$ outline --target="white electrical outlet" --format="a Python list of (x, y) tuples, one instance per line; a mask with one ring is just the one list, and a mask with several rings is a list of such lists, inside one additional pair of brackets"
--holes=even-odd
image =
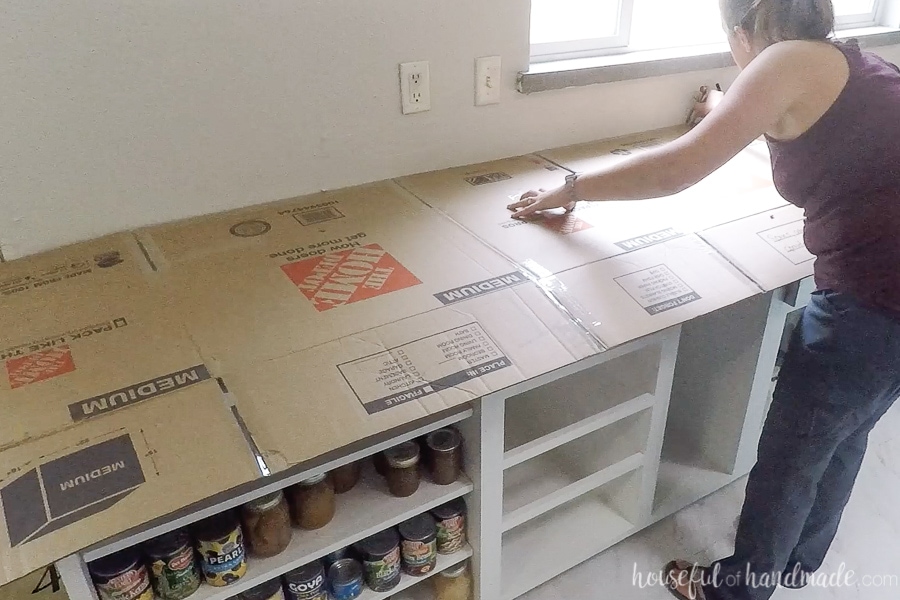
[(476, 59), (475, 104), (478, 106), (496, 104), (500, 104), (501, 56), (493, 56), (491, 57), (484, 57)]
[(431, 110), (429, 64), (426, 60), (421, 62), (404, 63), (400, 65), (401, 106), (403, 114), (412, 114)]

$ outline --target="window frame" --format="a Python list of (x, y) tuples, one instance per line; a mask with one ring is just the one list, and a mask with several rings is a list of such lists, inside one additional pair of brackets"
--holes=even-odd
[[(629, 47), (633, 22), (634, 4), (635, 0), (619, 0), (619, 11), (616, 35), (602, 38), (535, 44), (530, 44), (530, 64), (537, 64), (575, 59), (600, 57), (634, 52), (634, 49)], [(900, 5), (900, 0), (874, 0), (872, 11), (868, 13), (835, 17), (835, 33), (845, 30), (886, 25), (884, 21), (892, 3)]]

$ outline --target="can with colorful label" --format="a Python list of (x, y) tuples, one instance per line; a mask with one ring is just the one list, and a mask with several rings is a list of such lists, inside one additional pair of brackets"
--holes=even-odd
[(412, 576), (423, 576), (431, 572), (436, 568), (437, 558), (436, 526), (434, 518), (430, 514), (425, 513), (403, 523), (398, 527), (402, 539), (401, 548), (402, 565), (403, 571)]
[(437, 553), (444, 555), (453, 554), (462, 550), (466, 543), (466, 518), (467, 508), (464, 499), (460, 498), (431, 511), (437, 523)]
[(195, 561), (195, 556), (189, 535), (185, 531), (177, 530), (144, 543), (144, 550), (149, 559), (151, 583), (157, 596), (163, 600), (183, 600), (196, 592), (201, 583), (201, 577)]
[(318, 561), (298, 568), (285, 574), (284, 578), (286, 583), (287, 596), (288, 600), (327, 600), (327, 588), (324, 566)]
[(373, 591), (381, 593), (389, 591), (398, 585), (401, 578), (400, 537), (396, 530), (392, 528), (368, 538), (358, 543), (356, 549), (363, 559), (363, 565), (366, 583)]
[(153, 594), (147, 569), (142, 563), (139, 553), (133, 549), (128, 549), (108, 556), (93, 562), (89, 566), (90, 573), (101, 600), (153, 600)]
[(332, 599), (335, 600), (354, 600), (362, 594), (364, 578), (361, 564), (357, 561), (351, 558), (345, 558), (337, 561), (330, 566), (328, 573), (328, 577)]
[(196, 548), (200, 556), (202, 572), (207, 583), (215, 587), (224, 587), (236, 582), (246, 574), (247, 569), (246, 554), (240, 522), (234, 510), (203, 520), (194, 526), (194, 535), (196, 539)]

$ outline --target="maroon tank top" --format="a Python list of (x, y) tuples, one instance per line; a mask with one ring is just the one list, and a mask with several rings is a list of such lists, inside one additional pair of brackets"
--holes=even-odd
[(818, 122), (794, 141), (779, 141), (768, 138), (776, 188), (786, 200), (804, 209), (806, 220), (804, 235), (807, 248), (816, 256), (815, 275), (817, 287), (846, 293), (865, 303), (900, 316), (900, 69), (852, 43), (835, 43), (849, 63), (849, 80), (836, 101)]

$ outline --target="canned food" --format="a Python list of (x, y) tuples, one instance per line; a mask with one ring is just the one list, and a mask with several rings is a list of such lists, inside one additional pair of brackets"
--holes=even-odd
[(201, 566), (206, 582), (213, 587), (224, 587), (236, 582), (246, 574), (247, 566), (245, 549), (242, 530), (237, 514), (232, 510), (206, 519), (196, 524), (194, 530), (196, 541), (196, 548), (201, 558)]
[(443, 555), (452, 554), (462, 550), (466, 543), (466, 519), (467, 507), (464, 499), (460, 498), (432, 510), (432, 513), (437, 522), (437, 552)]
[(144, 549), (150, 561), (150, 576), (152, 585), (156, 595), (163, 600), (183, 600), (196, 592), (202, 582), (195, 560), (194, 550), (192, 546), (190, 537), (184, 530), (177, 530), (156, 538), (145, 543)]
[(244, 592), (238, 595), (234, 600), (285, 600), (282, 584), (280, 579), (274, 579)]
[(328, 578), (330, 583), (331, 593), (333, 600), (353, 600), (361, 595), (363, 588), (363, 574), (362, 567), (358, 561), (349, 558), (339, 560), (331, 566), (328, 572)]
[(324, 569), (321, 563), (317, 561), (284, 574), (288, 600), (327, 600), (327, 589)]
[(363, 559), (363, 566), (366, 582), (373, 591), (381, 593), (389, 591), (399, 584), (401, 576), (400, 537), (396, 530), (392, 528), (361, 541), (357, 546), (357, 550)]
[(402, 538), (401, 548), (402, 566), (405, 573), (414, 576), (423, 576), (433, 571), (437, 563), (436, 524), (433, 517), (429, 514), (425, 513), (403, 523), (399, 527), (399, 531)]
[(325, 556), (322, 560), (327, 571), (335, 563), (342, 559), (355, 558), (350, 547), (346, 547), (329, 554)]
[(153, 594), (147, 569), (143, 564), (139, 553), (134, 549), (128, 549), (94, 561), (89, 566), (90, 573), (101, 600), (153, 600)]

